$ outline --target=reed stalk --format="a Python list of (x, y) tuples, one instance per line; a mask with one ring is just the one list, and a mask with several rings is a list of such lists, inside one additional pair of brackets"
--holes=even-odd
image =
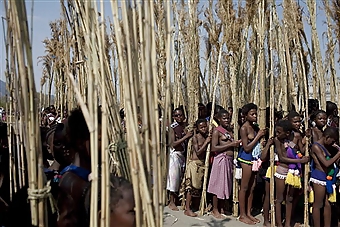
[[(209, 161), (210, 157), (210, 145), (208, 145), (206, 153), (205, 164), (204, 178), (203, 180), (202, 193), (199, 210), (199, 214), (201, 217), (204, 213), (206, 206), (206, 196), (208, 180)], [(218, 57), (217, 68), (216, 75), (213, 87), (212, 111), (211, 112), (209, 126), (209, 134), (211, 133), (213, 118), (214, 120), (214, 108), (216, 101), (216, 92), (219, 79), (221, 72), (221, 65), (222, 51), (224, 43), (224, 39), (222, 39)], [(223, 33), (223, 26), (222, 28), (222, 35)]]
[[(274, 53), (275, 37), (275, 33), (273, 23), (273, 15), (275, 8), (274, 4), (276, 3), (272, 0), (270, 3), (269, 27), (269, 44), (270, 64), (269, 68), (270, 80), (270, 93), (269, 97), (270, 103), (269, 101), (270, 115), (270, 135), (274, 135), (275, 126), (274, 124), (275, 118), (274, 114), (275, 106), (275, 100), (274, 65)], [(270, 195), (271, 227), (275, 227), (275, 183), (274, 179), (275, 161), (275, 155), (274, 148), (275, 147), (271, 146), (270, 151), (270, 166), (271, 170), (270, 175)]]

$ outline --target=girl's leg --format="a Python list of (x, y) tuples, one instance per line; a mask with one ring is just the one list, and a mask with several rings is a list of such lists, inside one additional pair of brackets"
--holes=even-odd
[(248, 189), (249, 187), (249, 189), (246, 195), (247, 203), (247, 215), (249, 219), (256, 223), (260, 223), (260, 220), (252, 216), (251, 212), (253, 207), (252, 205), (253, 201), (253, 195), (254, 189), (256, 185), (256, 176), (255, 172), (250, 173), (252, 174), (250, 179)]
[(224, 219), (224, 218), (219, 211), (219, 200), (216, 195), (213, 195), (213, 207), (212, 214), (215, 218), (220, 219)]
[(325, 198), (326, 190), (327, 189), (323, 186), (313, 183), (314, 199), (313, 207), (312, 211), (313, 221), (314, 227), (319, 227), (321, 226), (320, 219), (320, 209), (323, 207)]
[(198, 215), (192, 211), (190, 207), (192, 199), (191, 193), (189, 190), (186, 194), (185, 209), (184, 214), (188, 216), (195, 217)]
[(239, 204), (240, 212), (239, 221), (249, 224), (255, 225), (255, 222), (253, 221), (247, 216), (246, 211), (246, 201), (247, 203), (246, 196), (247, 192), (249, 188), (249, 183), (252, 177), (252, 166), (247, 164), (241, 163), (242, 171), (242, 176), (240, 189), (239, 194)]
[(179, 211), (179, 210), (175, 204), (176, 202), (176, 197), (174, 192), (170, 192), (170, 201), (168, 206), (171, 210), (175, 211)]
[(323, 196), (325, 197), (324, 204), (324, 227), (331, 227), (331, 206), (328, 200), (328, 195), (325, 195), (327, 196)]
[[(270, 183), (271, 182), (267, 181), (265, 183), (265, 196), (263, 204), (263, 211), (264, 221), (263, 225), (267, 227), (269, 227), (271, 226), (269, 220), (269, 213), (270, 197)], [(273, 180), (272, 178), (271, 180)], [(272, 221), (274, 221), (273, 219)]]
[(286, 201), (286, 212), (285, 227), (290, 227), (291, 225), (292, 208), (293, 204), (294, 194), (295, 190), (292, 186), (288, 186), (287, 190)]
[[(282, 223), (281, 210), (281, 206), (283, 201), (285, 188), (285, 179), (280, 179), (275, 177), (276, 191), (276, 201), (275, 206), (276, 210), (275, 213), (276, 219), (276, 223), (278, 227), (283, 227)], [(273, 219), (272, 221), (274, 221)]]

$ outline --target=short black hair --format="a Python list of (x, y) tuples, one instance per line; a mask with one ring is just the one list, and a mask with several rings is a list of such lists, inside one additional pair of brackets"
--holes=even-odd
[(208, 112), (211, 113), (212, 109), (212, 102), (208, 102), (210, 103), (207, 103), (206, 107)]
[(217, 113), (217, 117), (219, 118), (222, 117), (223, 114), (227, 114), (229, 117), (229, 112), (227, 110), (223, 109), (222, 109)]
[(224, 108), (223, 107), (219, 105), (215, 105), (214, 112), (215, 116), (217, 114), (222, 110), (224, 110)]
[(316, 119), (316, 115), (317, 116), (320, 114), (325, 114), (327, 117), (327, 113), (325, 111), (321, 110), (318, 110), (313, 113), (313, 114)]
[(207, 119), (201, 118), (197, 120), (195, 124), (196, 127), (200, 126), (198, 125), (202, 123), (207, 123)]
[(325, 137), (329, 137), (335, 139), (337, 142), (339, 138), (339, 132), (338, 128), (332, 127), (328, 127), (324, 130), (323, 135)]
[(257, 105), (253, 103), (247, 103), (249, 104), (245, 104), (242, 108), (242, 113), (245, 117), (249, 112), (249, 111), (254, 110), (252, 109), (256, 110), (258, 109)]
[(287, 117), (289, 121), (296, 117), (301, 117), (299, 113), (298, 113), (294, 110), (292, 111), (290, 111)]
[(334, 111), (337, 110), (337, 106), (334, 102), (328, 101), (326, 103), (326, 112), (327, 116), (329, 116), (333, 115)]
[(172, 114), (174, 115), (176, 111), (181, 111), (184, 117), (185, 117), (185, 114), (183, 106), (179, 106), (181, 107), (178, 107), (174, 109)]
[[(72, 110), (69, 117), (68, 116), (67, 125), (67, 129), (68, 139), (69, 145), (73, 148), (77, 148), (75, 147), (78, 141), (85, 141), (90, 139), (90, 133), (84, 116), (81, 109), (77, 108)], [(101, 124), (101, 115), (100, 108), (98, 108), (97, 111), (98, 119), (98, 123)]]
[(275, 127), (280, 127), (282, 128), (284, 132), (289, 132), (289, 133), (293, 131), (293, 127), (292, 123), (288, 120), (279, 120), (276, 125)]

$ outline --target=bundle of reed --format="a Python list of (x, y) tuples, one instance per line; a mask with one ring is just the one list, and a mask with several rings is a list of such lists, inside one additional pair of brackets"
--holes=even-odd
[[(118, 133), (120, 127), (116, 120), (118, 109), (114, 108), (117, 112), (110, 111), (110, 107), (113, 103), (111, 98), (107, 97), (113, 93), (109, 92), (111, 86), (109, 77), (110, 71), (106, 48), (107, 42), (107, 37), (104, 25), (100, 26), (97, 19), (97, 12), (96, 5), (91, 2), (84, 3), (79, 1), (76, 1), (70, 6), (82, 10), (77, 19), (82, 20), (82, 25), (79, 30), (88, 35), (84, 36), (85, 44), (83, 53), (89, 61), (84, 62), (84, 68), (87, 72), (85, 75), (83, 70), (76, 71), (76, 75), (71, 74), (70, 67), (66, 67), (70, 82), (76, 95), (77, 101), (81, 108), (87, 123), (90, 133), (91, 167), (92, 172), (91, 177), (92, 181), (91, 186), (91, 195), (90, 226), (98, 226), (98, 179), (100, 174), (101, 180), (101, 215), (100, 220), (101, 226), (109, 226), (110, 208), (109, 210), (110, 187), (109, 176), (110, 172), (109, 143), (110, 139), (119, 138)], [(101, 163), (98, 163), (99, 159), (98, 148), (98, 135), (100, 131), (101, 137)], [(108, 130), (108, 123), (118, 126), (118, 130)], [(99, 129), (98, 120), (98, 111), (101, 111), (101, 129)], [(85, 81), (85, 87), (80, 87), (79, 82)], [(103, 2), (101, 5), (101, 12), (104, 16)], [(81, 89), (86, 93), (86, 98), (81, 94)], [(100, 110), (98, 109), (99, 101), (101, 101), (101, 106)], [(75, 80), (75, 76), (78, 76), (78, 85)], [(72, 64), (76, 64), (77, 59), (75, 58)], [(99, 164), (100, 165), (101, 173), (98, 168)]]
[[(257, 63), (258, 75), (260, 84), (259, 99), (260, 97), (259, 104), (259, 127), (263, 130), (266, 126), (266, 105), (267, 101), (266, 96), (266, 76), (267, 72), (266, 68), (265, 49), (264, 47), (265, 43), (265, 34), (266, 24), (265, 15), (266, 7), (267, 7), (264, 0), (260, 0), (259, 4), (258, 13), (258, 19), (256, 28), (259, 29), (256, 31), (258, 35), (258, 59)], [(255, 92), (257, 89), (257, 87), (255, 87)]]
[(12, 63), (19, 72), (11, 71), (11, 80), (20, 80), (21, 90), (16, 98), (20, 100), (18, 110), (21, 123), (21, 136), (23, 139), (25, 150), (27, 157), (29, 185), (28, 194), (28, 198), (30, 201), (31, 207), (32, 225), (48, 226), (46, 216), (45, 198), (50, 195), (50, 189), (48, 186), (44, 187), (45, 181), (42, 167), (43, 165), (41, 145), (38, 113), (36, 107), (37, 105), (35, 97), (36, 93), (33, 72), (33, 67), (31, 45), (28, 28), (25, 2), (21, 1), (6, 1), (5, 7), (6, 5), (7, 24), (13, 40), (14, 45), (10, 46), (7, 50), (11, 55), (15, 56)]
[[(198, 118), (198, 109), (197, 105), (199, 101), (199, 87), (200, 87), (198, 74), (200, 74), (199, 63), (199, 55), (197, 51), (199, 48), (199, 40), (197, 28), (197, 7), (198, 1), (194, 0), (190, 1), (188, 6), (189, 10), (189, 23), (187, 27), (187, 32), (184, 37), (186, 44), (184, 48), (190, 57), (186, 58), (186, 67), (187, 71), (186, 76), (186, 84), (191, 86), (186, 87), (187, 92), (186, 96), (188, 101), (182, 104), (187, 104), (187, 110), (188, 116), (186, 116), (188, 125), (186, 129), (188, 131), (195, 130), (195, 123)], [(192, 156), (192, 140), (189, 140), (187, 148), (186, 166), (187, 166)], [(185, 199), (182, 199), (182, 205), (184, 208)], [(185, 178), (183, 178), (182, 184), (185, 184)]]
[(311, 60), (313, 68), (313, 80), (316, 77), (319, 90), (316, 91), (320, 96), (318, 100), (320, 100), (320, 107), (321, 109), (325, 109), (326, 105), (326, 101), (325, 92), (325, 75), (322, 58), (321, 53), (319, 40), (316, 28), (316, 1), (307, 0), (307, 5), (310, 17), (309, 19), (311, 28), (312, 41), (311, 45), (312, 47)]
[[(324, 0), (323, 3), (327, 21), (326, 20), (327, 26), (327, 41), (328, 39), (326, 55), (325, 63), (326, 61), (325, 72), (327, 76), (329, 70), (330, 78), (330, 101), (335, 102), (336, 102), (336, 94), (338, 90), (336, 88), (337, 80), (336, 76), (335, 63), (335, 57), (336, 41), (334, 41), (333, 33), (334, 25), (334, 21), (332, 21), (332, 16), (333, 14), (332, 9), (330, 5), (330, 2)], [(337, 29), (334, 30), (337, 32)]]
[[(124, 95), (123, 100), (126, 114), (127, 142), (130, 154), (131, 176), (134, 187), (134, 191), (136, 204), (136, 222), (137, 226), (163, 226), (162, 214), (163, 206), (162, 198), (164, 195), (164, 186), (160, 183), (162, 182), (161, 169), (161, 159), (166, 157), (160, 152), (160, 123), (158, 117), (158, 81), (156, 68), (157, 60), (156, 43), (154, 25), (155, 21), (154, 12), (154, 2), (138, 2), (136, 6), (133, 1), (129, 7), (127, 2), (121, 2), (113, 1), (111, 5), (114, 19), (113, 24), (117, 44), (119, 67), (123, 76), (122, 85), (124, 89)], [(138, 106), (140, 106), (143, 120), (142, 133), (139, 134), (137, 114), (138, 116)], [(170, 39), (165, 52), (168, 57)], [(121, 12), (117, 11), (121, 6)], [(168, 114), (165, 108), (165, 116)], [(125, 36), (123, 38), (122, 30)], [(168, 5), (167, 10), (170, 10)]]

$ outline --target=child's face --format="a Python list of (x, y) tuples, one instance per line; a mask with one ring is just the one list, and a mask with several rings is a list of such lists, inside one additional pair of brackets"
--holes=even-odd
[(277, 139), (282, 140), (287, 139), (290, 134), (290, 132), (285, 132), (282, 127), (278, 126), (275, 128), (275, 134), (277, 138)]
[(180, 110), (176, 110), (174, 113), (173, 117), (176, 122), (180, 123), (184, 122), (185, 118), (183, 112)]
[(206, 122), (202, 122), (198, 125), (197, 129), (199, 133), (205, 135), (203, 134), (207, 134), (208, 130), (207, 123)]
[(301, 125), (301, 118), (298, 116), (297, 116), (293, 118), (292, 117), (291, 122), (292, 124), (294, 129), (297, 130), (299, 130)]
[(257, 122), (257, 110), (255, 109), (251, 109), (248, 113), (246, 117), (246, 120), (252, 122)]
[(135, 209), (134, 211), (135, 205), (133, 190), (132, 189), (128, 189), (123, 191), (123, 198), (119, 200), (118, 204), (116, 204), (115, 208), (112, 213), (111, 211), (110, 222), (110, 227), (135, 227)]
[(315, 121), (316, 125), (319, 127), (323, 127), (325, 126), (327, 121), (327, 117), (325, 113), (321, 113), (317, 115)]
[(229, 114), (224, 113), (219, 119), (220, 125), (223, 127), (229, 127), (230, 121)]

